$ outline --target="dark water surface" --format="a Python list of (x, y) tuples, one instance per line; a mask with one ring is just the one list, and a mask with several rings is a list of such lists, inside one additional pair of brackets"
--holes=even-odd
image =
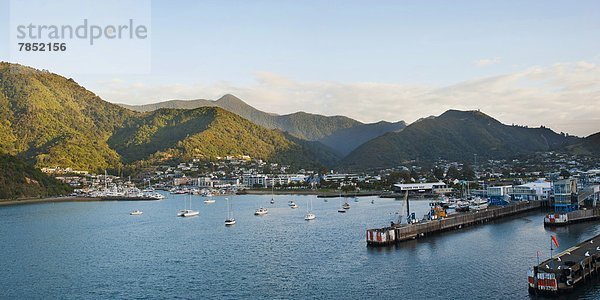
[[(193, 206), (201, 212), (200, 216), (187, 219), (174, 216), (183, 206), (183, 196), (170, 196), (167, 200), (151, 202), (115, 202), (53, 203), (0, 207), (0, 298), (25, 299), (55, 298), (84, 299), (131, 298), (138, 299), (168, 298), (217, 299), (254, 298), (278, 299), (331, 298), (354, 299), (528, 299), (526, 270), (536, 262), (536, 250), (541, 251), (543, 258), (549, 257), (550, 234), (557, 234), (561, 250), (600, 233), (600, 226), (598, 222), (578, 224), (552, 231), (542, 226), (543, 212), (534, 212), (483, 225), (409, 242), (386, 248), (366, 248), (365, 228), (384, 226), (396, 218), (394, 214), (400, 207), (400, 201), (366, 197), (351, 203), (352, 207), (346, 214), (336, 213), (340, 203), (335, 197), (326, 202), (313, 196), (275, 196), (276, 204), (268, 204), (270, 196), (230, 196), (237, 224), (232, 227), (223, 226), (227, 213), (224, 197), (216, 197), (216, 204), (202, 204), (203, 198), (195, 197)], [(600, 284), (586, 286), (569, 298), (600, 299)], [(312, 199), (317, 220), (306, 222), (304, 218), (308, 199)], [(411, 206), (421, 217), (427, 209), (428, 201), (412, 201)], [(269, 208), (269, 215), (257, 217), (252, 214), (260, 204)], [(293, 211), (287, 205), (289, 199), (295, 200), (301, 207)], [(143, 210), (143, 216), (127, 215), (133, 209)]]

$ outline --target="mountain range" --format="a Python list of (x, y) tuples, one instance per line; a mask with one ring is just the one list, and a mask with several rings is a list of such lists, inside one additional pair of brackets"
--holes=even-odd
[(279, 115), (261, 111), (249, 105), (233, 95), (227, 94), (216, 100), (173, 100), (151, 104), (133, 106), (121, 104), (119, 105), (135, 111), (148, 112), (163, 108), (182, 109), (193, 109), (201, 107), (219, 107), (236, 114), (258, 125), (272, 129), (278, 129), (288, 133), (298, 138), (310, 141), (318, 141), (334, 150), (339, 156), (345, 156), (361, 144), (367, 141), (387, 132), (402, 130), (407, 124), (403, 121), (393, 123), (384, 121), (368, 124), (343, 116), (329, 116), (300, 112), (284, 115)]
[(258, 110), (232, 95), (226, 95), (217, 100), (171, 101), (131, 109), (107, 102), (70, 79), (49, 72), (9, 63), (0, 63), (0, 153), (25, 159), (38, 167), (57, 166), (94, 171), (132, 166), (161, 164), (167, 161), (183, 161), (193, 159), (211, 160), (228, 155), (249, 155), (256, 158), (302, 167), (333, 167), (349, 170), (361, 170), (391, 167), (406, 163), (429, 163), (439, 159), (458, 161), (470, 161), (476, 153), (480, 158), (506, 158), (543, 151), (554, 150), (586, 155), (598, 155), (600, 134), (580, 138), (557, 133), (545, 127), (534, 128), (506, 125), (479, 111), (450, 110), (439, 116), (423, 118), (411, 124), (382, 122), (367, 124), (342, 116), (325, 116), (301, 112), (285, 115), (275, 115)]

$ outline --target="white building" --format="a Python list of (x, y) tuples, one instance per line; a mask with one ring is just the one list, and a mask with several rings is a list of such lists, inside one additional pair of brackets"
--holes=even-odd
[(506, 195), (508, 195), (512, 187), (513, 186), (508, 185), (506, 186), (493, 186), (487, 187), (487, 193), (488, 197), (503, 197)]
[(245, 174), (242, 179), (243, 185), (244, 185), (251, 188), (258, 185), (263, 187), (267, 187), (267, 176), (265, 175), (259, 174), (261, 175), (255, 174)]
[(544, 177), (539, 179), (533, 182), (527, 183), (519, 186), (522, 187), (527, 187), (535, 191), (536, 199), (537, 200), (544, 200), (549, 199), (552, 189), (552, 182), (545, 181)]
[(447, 186), (444, 182), (440, 181), (441, 182), (425, 183), (420, 183), (398, 184), (393, 185), (401, 191), (413, 191), (424, 192), (428, 190), (437, 193), (446, 193), (451, 192), (451, 189), (447, 187)]

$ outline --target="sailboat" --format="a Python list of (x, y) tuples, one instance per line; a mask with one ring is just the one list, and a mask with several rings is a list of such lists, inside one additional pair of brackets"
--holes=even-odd
[(274, 184), (272, 184), (272, 197), (270, 201), (270, 204), (274, 204), (275, 203), (274, 198), (274, 193), (273, 188), (274, 190)]
[(309, 209), (308, 200), (307, 203), (307, 213), (305, 217), (305, 220), (310, 221), (310, 220), (314, 220), (316, 217), (316, 216), (312, 211), (312, 197), (310, 200), (310, 211)]
[(199, 211), (196, 211), (191, 209), (192, 197), (190, 193), (189, 199), (190, 203), (190, 207), (188, 210), (186, 200), (184, 197), (184, 209), (179, 211), (178, 215), (176, 216), (185, 217), (190, 217), (199, 215)]
[(348, 210), (346, 209), (350, 209), (350, 205), (346, 200), (342, 206), (342, 208)]
[(225, 221), (225, 226), (230, 226), (235, 224), (236, 222), (236, 220), (232, 217), (231, 206), (228, 198), (224, 198), (227, 200), (228, 214), (227, 218)]
[(338, 210), (339, 213), (346, 213), (346, 210), (342, 204), (341, 197), (341, 193), (340, 195), (340, 203), (341, 207)]

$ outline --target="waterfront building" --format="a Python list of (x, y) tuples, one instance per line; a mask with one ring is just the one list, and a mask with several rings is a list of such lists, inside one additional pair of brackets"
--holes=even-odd
[(547, 181), (543, 178), (538, 179), (538, 180), (513, 187), (509, 194), (510, 194), (513, 200), (549, 200), (552, 190), (552, 182)]
[(487, 187), (487, 195), (489, 199), (490, 204), (495, 205), (505, 205), (509, 203), (511, 199), (510, 196), (509, 192), (511, 191), (513, 187), (509, 185), (504, 185), (502, 186), (491, 186)]
[(555, 212), (568, 212), (576, 210), (579, 208), (578, 201), (578, 195), (577, 180), (574, 178), (568, 178), (570, 179), (565, 179), (554, 182), (553, 188), (554, 198), (554, 206)]
[(267, 177), (266, 175), (258, 174), (244, 174), (242, 177), (242, 181), (245, 186), (250, 188), (258, 186), (267, 188)]
[(412, 191), (423, 192), (430, 191), (434, 193), (442, 194), (452, 192), (452, 189), (447, 187), (446, 183), (439, 181), (441, 182), (420, 183), (398, 184), (393, 184), (397, 191), (401, 192), (408, 191)]

